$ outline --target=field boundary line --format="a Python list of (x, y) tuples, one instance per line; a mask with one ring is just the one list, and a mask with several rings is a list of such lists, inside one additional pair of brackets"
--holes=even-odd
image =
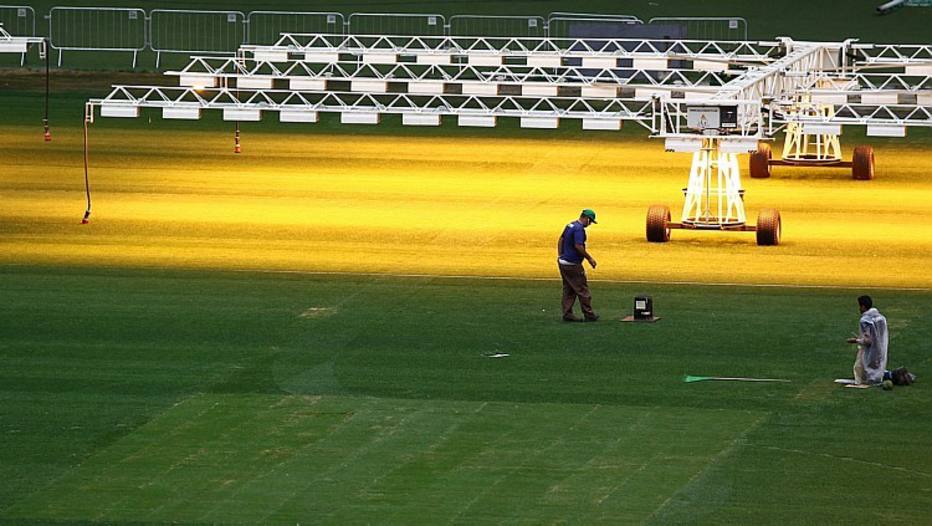
[[(699, 286), (767, 288), (804, 289), (847, 290), (884, 290), (922, 292), (932, 292), (932, 287), (878, 286), (793, 284), (777, 283), (710, 282), (683, 280), (666, 281), (656, 280), (591, 279), (587, 281), (597, 283)], [(370, 272), (290, 270), (286, 269), (216, 269), (214, 270), (241, 273), (312, 275), (356, 276), (380, 277), (415, 278), (442, 278), (468, 280), (472, 279), (494, 281), (518, 281), (551, 282), (560, 281), (559, 277), (512, 276), (503, 275), (493, 276), (446, 274)]]
[(914, 475), (918, 475), (927, 478), (932, 478), (932, 474), (899, 466), (860, 459), (849, 456), (842, 456), (790, 448), (784, 448), (773, 446), (758, 446), (762, 449), (777, 451), (783, 453), (793, 453), (801, 455), (825, 458), (860, 464), (876, 468), (886, 469)]

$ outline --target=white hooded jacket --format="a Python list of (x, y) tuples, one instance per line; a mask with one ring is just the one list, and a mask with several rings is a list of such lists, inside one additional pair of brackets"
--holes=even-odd
[(887, 319), (875, 308), (871, 308), (863, 313), (859, 321), (860, 334), (868, 336), (871, 344), (863, 343), (862, 363), (865, 376), (864, 381), (871, 383), (878, 383), (882, 382), (887, 363), (888, 345)]

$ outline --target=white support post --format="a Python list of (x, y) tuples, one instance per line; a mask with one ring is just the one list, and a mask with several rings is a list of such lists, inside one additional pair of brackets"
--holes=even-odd
[(689, 179), (688, 182), (681, 217), (681, 222), (688, 223), (703, 215), (702, 197), (705, 192), (708, 167), (708, 151), (705, 147), (705, 141), (703, 141), (703, 148), (693, 153)]
[[(836, 162), (842, 160), (840, 142), (840, 130), (833, 126), (814, 126), (788, 121), (785, 132), (785, 138), (782, 158), (791, 161), (822, 162)], [(826, 118), (831, 118), (834, 114), (834, 106), (825, 104), (810, 105), (802, 101), (792, 114), (796, 115), (815, 116)]]
[(681, 216), (681, 223), (705, 227), (739, 226), (746, 223), (746, 216), (743, 204), (742, 189), (740, 178), (740, 170), (736, 153), (721, 152), (719, 139), (704, 138), (701, 149), (693, 154), (692, 164)]

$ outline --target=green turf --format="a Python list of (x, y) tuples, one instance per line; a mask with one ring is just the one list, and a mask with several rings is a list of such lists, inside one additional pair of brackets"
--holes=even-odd
[[(645, 520), (667, 500), (762, 416), (744, 411), (684, 410), (657, 411), (601, 405), (406, 400), (366, 397), (233, 394), (191, 397), (130, 435), (91, 457), (82, 466), (11, 508), (9, 515), (56, 519), (73, 519), (296, 523), (308, 519), (333, 523), (386, 522), (394, 523), (561, 520), (627, 522)], [(666, 437), (686, 427), (692, 431), (687, 440), (669, 443)]]
[[(596, 324), (565, 324), (557, 321), (558, 283), (551, 282), (10, 267), (0, 268), (0, 436), (0, 522), (45, 524), (54, 521), (154, 522), (509, 523), (591, 522), (814, 523), (895, 520), (923, 524), (932, 505), (931, 399), (923, 383), (889, 392), (842, 389), (830, 379), (850, 374), (851, 351), (841, 342), (855, 322), (854, 291), (834, 290), (595, 284), (596, 302), (606, 320)], [(891, 363), (927, 371), (932, 297), (928, 293), (875, 291), (875, 299), (892, 321)], [(646, 288), (654, 296), (661, 323), (634, 326), (613, 321), (628, 311), (632, 296)], [(686, 374), (788, 378), (789, 384), (682, 383)]]
[[(932, 294), (914, 292), (872, 291), (892, 323), (891, 365), (907, 364), (921, 375), (919, 384), (890, 392), (841, 389), (829, 380), (850, 374), (851, 351), (842, 341), (854, 327), (856, 291), (595, 284), (596, 303), (607, 320), (598, 324), (568, 325), (557, 322), (558, 282), (70, 269), (21, 266), (0, 268), (0, 524), (109, 523), (557, 523), (727, 523), (742, 524), (880, 522), (927, 524), (932, 506), (932, 399), (927, 388)], [(556, 2), (331, 3), (314, 10), (532, 14), (561, 10), (628, 12), (643, 16), (724, 14), (748, 17), (753, 37), (841, 38), (854, 35), (870, 41), (926, 42), (931, 9), (911, 9), (878, 19), (870, 11), (879, 1), (780, 4), (730, 1), (709, 5), (681, 0), (655, 3), (582, 2), (570, 7)], [(0, 90), (4, 122), (30, 134), (41, 118), (37, 94)], [(81, 123), (83, 99), (106, 94), (106, 89), (83, 88), (76, 92), (57, 92), (52, 102), (52, 125), (73, 128)], [(325, 119), (318, 127), (244, 126), (245, 132), (303, 132), (437, 134), (389, 124), (374, 128), (341, 127)], [(654, 325), (628, 325), (612, 321), (628, 312), (633, 294), (651, 292), (664, 321)], [(788, 378), (791, 384), (682, 383), (683, 374)], [(150, 2), (145, 7), (268, 9), (269, 2)], [(155, 122), (159, 129), (229, 129), (215, 115), (196, 123)], [(496, 135), (575, 135), (571, 126), (551, 133), (505, 126)], [(128, 67), (128, 57), (102, 64), (66, 55), (66, 65)], [(149, 127), (142, 118), (132, 123), (102, 120), (94, 127)], [(928, 141), (929, 133), (910, 134), (910, 141)], [(441, 133), (478, 133), (447, 126)], [(622, 135), (647, 133), (631, 125)], [(277, 2), (276, 9), (307, 4)], [(76, 168), (71, 160), (52, 169)]]

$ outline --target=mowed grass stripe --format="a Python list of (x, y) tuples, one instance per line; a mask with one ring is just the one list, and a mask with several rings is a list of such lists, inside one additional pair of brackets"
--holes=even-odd
[(187, 399), (107, 448), (101, 449), (76, 470), (13, 506), (6, 515), (13, 518), (66, 520), (285, 523), (310, 520), (330, 523), (363, 522), (469, 522), (641, 521), (705, 467), (711, 459), (762, 416), (760, 412), (716, 410), (663, 410), (596, 405), (428, 401), (369, 398), (256, 395), (203, 395)]

